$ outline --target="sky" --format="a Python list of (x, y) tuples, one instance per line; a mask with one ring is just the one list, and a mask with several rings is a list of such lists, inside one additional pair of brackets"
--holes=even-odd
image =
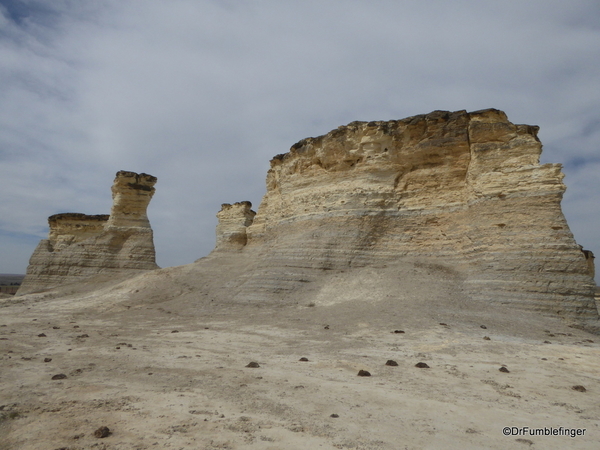
[(541, 126), (542, 163), (563, 163), (567, 189), (562, 208), (578, 243), (600, 255), (600, 3), (596, 0), (368, 0), (143, 0), (0, 0), (0, 273), (24, 273), (35, 246), (48, 235), (47, 216), (62, 212), (109, 214), (112, 202), (110, 188), (117, 170), (144, 172), (157, 176), (156, 193), (147, 210), (155, 237), (158, 264), (163, 267), (192, 263), (214, 248), (216, 217), (222, 203), (250, 200), (256, 210), (265, 191), (265, 179), (270, 159), (305, 137), (318, 136), (352, 121), (393, 120), (437, 110), (477, 110), (491, 107), (505, 111), (512, 122)]

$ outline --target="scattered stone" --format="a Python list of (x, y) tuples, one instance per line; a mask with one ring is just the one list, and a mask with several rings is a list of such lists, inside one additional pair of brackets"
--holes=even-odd
[(77, 336), (77, 338), (87, 338), (90, 336), (87, 334), (84, 334)]
[(328, 330), (329, 329), (329, 325), (326, 325), (325, 324), (324, 329)]
[(334, 413), (335, 414), (331, 414), (330, 417), (333, 418), (339, 418), (339, 415)]
[(36, 336), (41, 337), (48, 337), (43, 333), (39, 334)]
[(549, 337), (555, 337), (555, 334), (548, 334)]
[(469, 428), (464, 431), (469, 434), (473, 434), (477, 433), (477, 430), (476, 430), (472, 428)]
[(584, 339), (583, 342), (594, 343), (594, 341), (590, 339)]
[(78, 434), (74, 436), (73, 437), (74, 440), (77, 440), (82, 438), (86, 435), (82, 433), (81, 433), (79, 434)]
[(429, 365), (423, 362), (420, 362), (416, 364), (415, 367), (420, 368), (430, 368), (430, 366), (427, 366)]
[(551, 344), (551, 342), (547, 340), (543, 341), (544, 344)]
[(250, 362), (250, 363), (245, 366), (245, 367), (252, 368), (258, 368), (261, 366), (256, 362)]
[(60, 329), (60, 327), (56, 326), (51, 327), (54, 329)]
[(177, 330), (172, 330), (171, 333), (179, 333), (179, 331)]
[(117, 346), (116, 349), (118, 350), (122, 347), (119, 346)]
[(363, 369), (359, 370), (358, 375), (359, 376), (363, 377), (367, 377), (371, 376), (371, 373), (365, 370), (361, 370)]
[(76, 329), (79, 328), (81, 328), (77, 325), (76, 325), (72, 327)]
[(308, 358), (304, 357), (302, 357), (298, 360), (303, 362), (307, 362), (309, 361)]
[(505, 367), (503, 366), (499, 368), (499, 371), (505, 373), (510, 373), (510, 371)]
[(517, 438), (519, 439), (515, 439), (517, 440), (515, 441), (523, 444), (527, 444), (530, 445), (530, 446), (534, 444), (534, 442), (530, 440), (521, 438)]
[(44, 358), (44, 362), (47, 363), (52, 361), (52, 358)]
[(445, 323), (439, 323), (439, 325), (444, 326), (449, 326)]
[(576, 386), (572, 386), (572, 390), (574, 390), (580, 392), (586, 392), (587, 390), (584, 386), (580, 385), (574, 385)]
[(392, 360), (388, 360), (385, 364), (387, 366), (398, 366), (398, 363), (396, 361)]
[(59, 380), (66, 379), (67, 377), (67, 375), (63, 374), (57, 374), (51, 377), (52, 380)]
[(485, 329), (487, 329), (487, 326), (483, 325), (480, 325), (480, 328)]
[(103, 438), (108, 437), (111, 433), (108, 427), (104, 426), (103, 426), (99, 428), (94, 432), (94, 436), (97, 438)]
[(484, 335), (483, 340), (491, 340), (491, 338), (487, 336), (485, 336)]
[(399, 334), (403, 334), (406, 332), (402, 330), (394, 330), (394, 333)]
[(548, 359), (546, 358), (541, 358), (541, 360), (545, 361)]

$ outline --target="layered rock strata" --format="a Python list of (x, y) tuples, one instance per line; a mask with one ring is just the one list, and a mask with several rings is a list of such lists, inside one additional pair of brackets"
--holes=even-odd
[(219, 251), (236, 250), (242, 249), (247, 243), (247, 227), (252, 224), (256, 212), (251, 209), (252, 205), (250, 201), (245, 201), (232, 204), (223, 203), (221, 209), (217, 215), (219, 221), (216, 229), (217, 238), (215, 250)]
[(69, 283), (83, 281), (98, 275), (118, 276), (131, 275), (158, 268), (156, 264), (152, 230), (146, 213), (147, 207), (155, 191), (154, 186), (157, 179), (150, 175), (124, 171), (120, 171), (116, 175), (112, 188), (113, 204), (110, 215), (88, 215), (76, 213), (66, 213), (50, 216), (48, 220), (50, 229), (48, 238), (41, 241), (31, 257), (26, 276), (18, 292), (19, 295), (34, 292)]
[(238, 297), (250, 301), (274, 299), (329, 270), (339, 270), (391, 262), (404, 258), (415, 258), (445, 267), (464, 276), (464, 294), (470, 298), (505, 304), (513, 308), (537, 310), (562, 315), (584, 324), (599, 319), (594, 297), (595, 284), (589, 270), (587, 258), (575, 241), (559, 205), (565, 190), (560, 164), (539, 164), (542, 145), (537, 137), (538, 127), (512, 124), (503, 112), (490, 109), (468, 113), (439, 111), (395, 121), (353, 122), (320, 137), (304, 139), (293, 146), (289, 152), (273, 158), (267, 176), (267, 191), (253, 221), (236, 242), (238, 246), (246, 239), (242, 252), (254, 253), (256, 265), (245, 274)]

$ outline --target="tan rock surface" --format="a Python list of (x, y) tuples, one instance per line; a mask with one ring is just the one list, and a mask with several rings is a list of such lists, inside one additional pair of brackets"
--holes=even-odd
[(485, 110), (471, 113), (438, 111), (397, 121), (379, 122), (354, 122), (320, 137), (304, 139), (293, 146), (289, 152), (274, 158), (267, 176), (267, 192), (247, 233), (248, 243), (244, 250), (256, 254), (257, 266), (245, 276), (248, 280), (241, 296), (251, 301), (271, 298), (276, 301), (282, 291), (296, 289), (304, 280), (318, 277), (326, 270), (388, 263), (407, 256), (425, 258), (463, 274), (465, 294), (470, 297), (503, 304), (513, 308), (552, 312), (592, 326), (597, 326), (598, 314), (593, 295), (595, 286), (584, 255), (575, 241), (561, 210), (560, 202), (565, 189), (560, 164), (539, 164), (541, 144), (537, 137), (537, 126), (513, 125), (502, 111)]
[(233, 205), (225, 203), (217, 215), (219, 221), (216, 232), (217, 236), (215, 250), (219, 251), (228, 250), (241, 250), (247, 243), (247, 227), (252, 224), (256, 212), (251, 209), (252, 205), (250, 201), (236, 202)]
[[(123, 450), (176, 449), (285, 450), (325, 449), (388, 450), (529, 448), (528, 439), (534, 448), (595, 450), (600, 440), (600, 346), (596, 335), (568, 327), (564, 320), (534, 311), (516, 311), (503, 305), (465, 298), (460, 291), (461, 279), (435, 267), (401, 262), (382, 267), (361, 267), (329, 271), (329, 282), (304, 283), (285, 307), (267, 307), (259, 303), (233, 302), (225, 285), (252, 264), (252, 257), (243, 253), (226, 252), (191, 265), (149, 272), (112, 287), (97, 286), (96, 292), (68, 294), (60, 291), (18, 297), (0, 307), (0, 450), (85, 449)], [(584, 436), (504, 436), (504, 426), (533, 428), (558, 427), (586, 429)], [(94, 437), (93, 432), (104, 425), (113, 433), (102, 440)], [(372, 377), (357, 377), (359, 369), (369, 371)], [(54, 375), (63, 373), (68, 378), (52, 381)], [(399, 366), (385, 366), (387, 360), (396, 360)], [(575, 391), (572, 386), (584, 386), (585, 392)], [(254, 360), (260, 368), (245, 367)], [(429, 369), (414, 367), (424, 361)], [(498, 371), (504, 365), (510, 373)]]
[(76, 213), (66, 213), (54, 215), (48, 218), (50, 229), (48, 239), (42, 240), (32, 255), (26, 276), (17, 295), (40, 291), (65, 284), (81, 282), (100, 275), (117, 280), (136, 274), (142, 271), (157, 269), (152, 230), (145, 212), (155, 190), (156, 178), (150, 175), (124, 171), (119, 171), (116, 176), (112, 189), (113, 201), (111, 215), (88, 215)]

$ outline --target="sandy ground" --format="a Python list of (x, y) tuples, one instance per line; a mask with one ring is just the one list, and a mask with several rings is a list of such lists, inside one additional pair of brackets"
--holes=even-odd
[[(328, 290), (315, 290), (311, 301), (275, 306), (210, 301), (199, 295), (145, 296), (131, 283), (125, 288), (92, 294), (39, 294), (0, 300), (0, 449), (99, 449), (390, 449), (501, 449), (518, 448), (559, 449), (600, 449), (600, 337), (568, 326), (563, 320), (534, 313), (507, 311), (507, 307), (465, 303), (457, 294), (427, 298), (379, 293), (363, 300), (347, 295), (346, 301), (326, 301)], [(582, 436), (503, 435), (503, 427), (570, 428), (586, 430)], [(104, 425), (112, 432), (105, 438), (95, 437), (93, 432)], [(370, 377), (356, 376), (361, 369), (370, 372)], [(342, 273), (336, 283), (349, 283)], [(386, 365), (387, 360), (397, 361), (397, 366)], [(430, 368), (414, 367), (421, 361)], [(255, 361), (260, 367), (245, 367)], [(58, 373), (67, 378), (53, 380)], [(572, 389), (583, 385), (585, 392)]]

